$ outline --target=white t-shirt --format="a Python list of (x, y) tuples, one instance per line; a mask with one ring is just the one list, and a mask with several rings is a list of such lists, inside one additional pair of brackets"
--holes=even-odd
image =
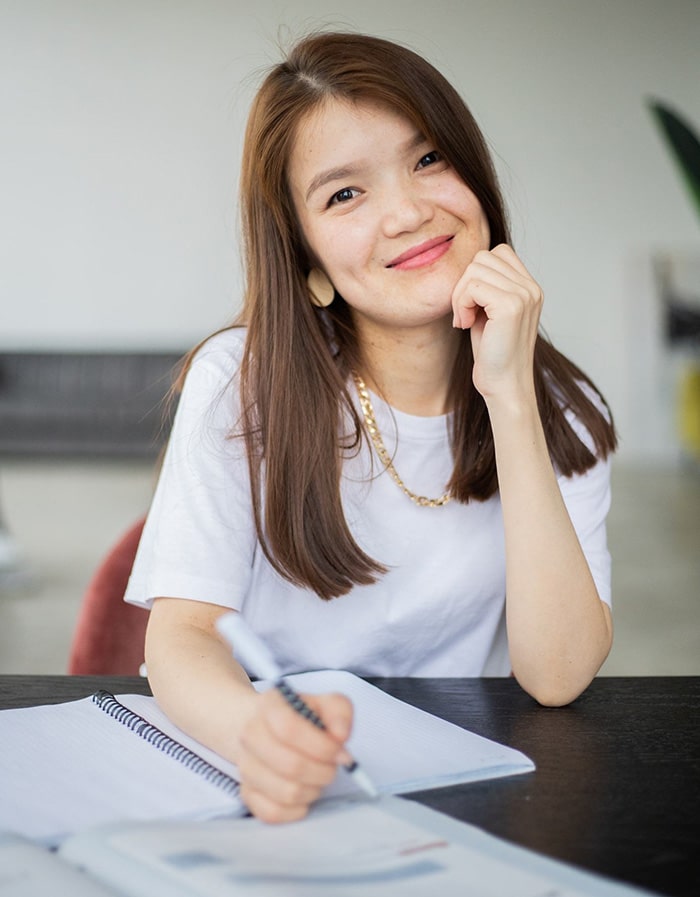
[[(347, 522), (359, 546), (390, 569), (372, 585), (356, 587), (346, 595), (324, 602), (313, 592), (290, 584), (271, 567), (258, 543), (252, 517), (248, 469), (242, 439), (230, 438), (238, 417), (237, 377), (246, 332), (239, 328), (215, 336), (201, 349), (186, 378), (165, 459), (126, 594), (126, 601), (145, 606), (160, 596), (198, 600), (239, 610), (269, 646), (285, 673), (324, 668), (343, 668), (361, 675), (460, 677), (510, 674), (505, 622), (505, 559), (500, 497), (463, 504), (454, 501), (437, 508), (418, 507), (402, 492), (366, 444), (359, 455), (344, 464), (341, 492)], [(372, 394), (376, 420), (386, 446), (404, 482), (415, 493), (435, 497), (442, 495), (452, 469), (446, 416), (423, 418), (396, 411)], [(584, 475), (559, 479), (560, 488), (602, 599), (610, 603), (610, 559), (606, 544), (605, 520), (610, 500), (608, 462), (600, 462)], [(313, 426), (313, 402), (309, 403), (309, 426)]]

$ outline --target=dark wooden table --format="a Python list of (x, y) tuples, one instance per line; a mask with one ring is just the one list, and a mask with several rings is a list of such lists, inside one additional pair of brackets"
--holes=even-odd
[[(571, 706), (558, 709), (541, 708), (521, 690), (513, 679), (371, 679), (389, 693), (483, 735), (519, 749), (532, 758), (538, 768), (531, 774), (428, 791), (412, 796), (420, 802), (531, 849), (605, 875), (675, 897), (700, 897), (700, 677), (638, 678), (600, 678)], [(102, 686), (112, 691), (150, 693), (145, 680), (110, 677), (0, 676), (0, 708), (59, 702), (86, 696)]]

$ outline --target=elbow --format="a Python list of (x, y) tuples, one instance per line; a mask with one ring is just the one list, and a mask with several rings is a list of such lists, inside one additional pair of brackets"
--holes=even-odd
[(547, 707), (562, 707), (572, 703), (586, 690), (597, 674), (607, 657), (612, 645), (612, 622), (608, 608), (602, 604), (604, 622), (596, 636), (585, 641), (577, 640), (575, 644), (566, 646), (562, 649), (536, 652), (510, 650), (514, 676), (522, 688), (541, 705)]
[(589, 683), (586, 683), (586, 685), (580, 688), (550, 687), (530, 688), (522, 686), (527, 693), (539, 704), (544, 707), (553, 708), (563, 707), (569, 705), (580, 696)]
[(522, 689), (543, 707), (555, 708), (567, 706), (577, 699), (586, 689), (594, 678), (594, 674), (572, 675), (570, 671), (558, 674), (540, 675), (526, 674), (514, 669), (514, 675)]

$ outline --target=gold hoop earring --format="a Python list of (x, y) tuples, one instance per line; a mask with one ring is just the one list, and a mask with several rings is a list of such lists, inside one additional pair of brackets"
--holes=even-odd
[(333, 285), (326, 274), (318, 268), (312, 268), (307, 275), (307, 283), (311, 301), (316, 307), (326, 307), (330, 305), (334, 299), (335, 291)]

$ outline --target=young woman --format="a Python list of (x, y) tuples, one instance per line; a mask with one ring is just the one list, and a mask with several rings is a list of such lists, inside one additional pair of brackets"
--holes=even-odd
[(273, 822), (300, 818), (343, 760), (353, 710), (341, 695), (308, 698), (328, 727), (318, 731), (274, 693), (259, 696), (216, 633), (215, 620), (228, 609), (240, 611), (268, 644), (286, 672), (332, 667), (367, 675), (458, 676), (513, 675), (541, 704), (560, 705), (575, 699), (595, 675), (611, 647), (609, 563), (605, 532), (614, 431), (603, 401), (586, 376), (537, 334), (543, 293), (511, 247), (502, 199), (484, 140), (459, 95), (429, 63), (405, 48), (368, 36), (326, 33), (304, 38), (268, 75), (254, 101), (246, 133), (241, 190), (248, 287), (238, 325), (207, 339), (190, 360), (169, 446), (126, 599), (152, 607), (147, 637), (147, 666), (154, 693), (164, 709), (183, 729), (240, 765), (243, 798), (254, 814)]

